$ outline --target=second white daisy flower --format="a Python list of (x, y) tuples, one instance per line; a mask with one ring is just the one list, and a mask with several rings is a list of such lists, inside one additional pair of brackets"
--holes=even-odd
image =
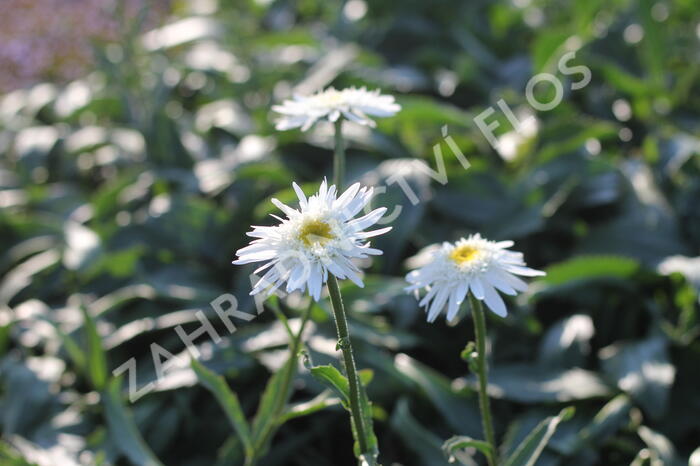
[(287, 130), (300, 127), (304, 132), (320, 119), (327, 118), (332, 123), (342, 117), (360, 124), (374, 127), (375, 123), (369, 116), (382, 117), (389, 117), (397, 113), (402, 108), (395, 101), (394, 96), (381, 94), (379, 90), (369, 91), (365, 88), (350, 88), (339, 90), (332, 87), (310, 96), (295, 96), (293, 100), (287, 100), (281, 105), (272, 106), (272, 110), (282, 115), (276, 125), (276, 130)]
[(383, 207), (376, 209), (358, 218), (354, 218), (372, 200), (373, 188), (361, 187), (359, 183), (354, 184), (338, 197), (334, 185), (328, 186), (324, 179), (317, 194), (307, 198), (299, 186), (294, 182), (293, 187), (299, 199), (300, 209), (294, 209), (273, 198), (272, 202), (286, 215), (286, 219), (275, 216), (280, 222), (277, 226), (256, 226), (248, 235), (256, 239), (248, 246), (237, 251), (238, 259), (233, 264), (244, 264), (256, 262), (267, 262), (254, 273), (267, 271), (254, 287), (250, 294), (254, 294), (267, 290), (270, 294), (286, 282), (286, 291), (305, 290), (318, 302), (323, 284), (327, 282), (329, 272), (340, 279), (348, 278), (362, 288), (361, 272), (352, 260), (367, 258), (371, 255), (382, 255), (381, 250), (371, 248), (367, 238), (388, 232), (391, 227), (368, 231), (364, 231), (378, 222), (387, 210)]
[(406, 279), (411, 285), (405, 289), (415, 292), (417, 296), (422, 289), (428, 291), (418, 304), (425, 307), (428, 313), (427, 320), (432, 323), (442, 311), (447, 307), (447, 321), (453, 320), (469, 291), (474, 297), (484, 302), (496, 314), (503, 317), (507, 315), (506, 307), (498, 291), (512, 296), (527, 289), (527, 284), (515, 275), (528, 276), (540, 276), (546, 273), (526, 266), (522, 253), (506, 250), (515, 244), (511, 241), (492, 242), (482, 238), (478, 233), (456, 242), (430, 246), (426, 248), (410, 260), (409, 265), (418, 268), (407, 274)]

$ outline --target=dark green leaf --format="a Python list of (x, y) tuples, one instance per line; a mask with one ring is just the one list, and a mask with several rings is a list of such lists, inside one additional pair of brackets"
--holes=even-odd
[(544, 420), (533, 430), (504, 462), (504, 466), (533, 466), (556, 430), (560, 422), (566, 421), (572, 417), (574, 412), (574, 408), (566, 408), (559, 413), (559, 415), (550, 417)]
[(120, 391), (121, 383), (121, 379), (115, 378), (110, 381), (101, 393), (106, 418), (112, 440), (121, 453), (129, 459), (134, 466), (162, 466), (160, 462), (145, 442), (134, 421), (122, 402)]
[(249, 427), (237, 396), (228, 386), (225, 380), (222, 376), (217, 375), (208, 369), (193, 357), (191, 364), (200, 381), (216, 398), (239, 437), (246, 451), (246, 456), (254, 456), (253, 443)]
[(102, 390), (107, 382), (107, 360), (105, 351), (102, 347), (102, 343), (96, 327), (95, 322), (87, 309), (80, 307), (83, 314), (85, 333), (87, 344), (87, 364), (88, 374), (92, 384), (97, 391)]

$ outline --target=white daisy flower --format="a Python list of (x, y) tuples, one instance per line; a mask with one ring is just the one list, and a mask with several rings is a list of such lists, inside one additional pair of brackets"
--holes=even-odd
[(394, 97), (390, 95), (382, 95), (379, 90), (369, 91), (364, 87), (358, 89), (354, 87), (340, 90), (331, 87), (325, 90), (309, 96), (294, 96), (294, 100), (287, 100), (281, 105), (272, 106), (272, 110), (283, 115), (276, 123), (276, 130), (286, 130), (301, 127), (302, 131), (306, 131), (319, 119), (327, 118), (330, 122), (335, 122), (342, 116), (349, 120), (364, 125), (375, 127), (375, 122), (367, 116), (388, 117), (397, 113), (402, 108), (395, 101)]
[(453, 320), (469, 291), (476, 298), (485, 302), (488, 307), (499, 316), (505, 317), (507, 313), (506, 307), (498, 291), (512, 296), (527, 289), (527, 284), (514, 275), (529, 276), (542, 276), (544, 272), (526, 267), (522, 253), (506, 250), (515, 244), (511, 241), (492, 242), (482, 238), (479, 233), (460, 240), (453, 244), (446, 242), (441, 245), (433, 245), (426, 248), (417, 255), (409, 260), (409, 266), (417, 269), (407, 274), (406, 279), (411, 285), (405, 290), (415, 292), (418, 299), (420, 290), (425, 289), (427, 292), (418, 305), (425, 307), (428, 313), (427, 322), (433, 322), (446, 306), (447, 308), (447, 321)]
[(286, 215), (285, 219), (272, 215), (281, 222), (275, 226), (257, 226), (247, 235), (256, 238), (249, 245), (237, 251), (238, 259), (233, 264), (242, 264), (267, 261), (253, 273), (269, 269), (253, 288), (251, 295), (267, 290), (269, 295), (286, 282), (286, 292), (305, 291), (308, 286), (309, 294), (318, 302), (323, 284), (327, 282), (329, 272), (339, 279), (349, 279), (359, 286), (363, 287), (360, 270), (352, 261), (366, 258), (371, 255), (382, 255), (382, 250), (370, 248), (368, 238), (388, 232), (391, 227), (368, 231), (363, 230), (377, 223), (387, 210), (383, 207), (376, 209), (361, 217), (354, 218), (371, 200), (373, 189), (354, 184), (337, 198), (335, 185), (328, 186), (325, 178), (316, 194), (307, 199), (298, 184), (292, 183), (299, 200), (300, 210), (294, 209), (273, 198), (272, 202)]

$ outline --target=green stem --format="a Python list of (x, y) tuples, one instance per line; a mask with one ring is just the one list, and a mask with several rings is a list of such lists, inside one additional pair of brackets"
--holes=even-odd
[(363, 454), (368, 452), (368, 446), (366, 441), (364, 420), (361, 410), (359, 384), (359, 380), (353, 354), (348, 328), (347, 320), (340, 291), (336, 277), (329, 273), (328, 287), (335, 319), (338, 337), (339, 341), (338, 345), (341, 349), (343, 354), (345, 369), (349, 384), (350, 408), (353, 423), (356, 429), (360, 451)]
[(292, 340), (289, 345), (290, 349), (290, 362), (285, 373), (281, 391), (282, 395), (277, 401), (275, 412), (279, 415), (284, 409), (289, 397), (291, 385), (293, 381), (293, 377), (296, 373), (297, 365), (297, 359), (301, 346), (303, 333), (310, 316), (313, 305), (313, 300), (304, 311), (299, 330)]
[(343, 120), (341, 116), (335, 123), (335, 142), (333, 175), (334, 183), (338, 192), (341, 192), (343, 188), (343, 183), (345, 175), (345, 168), (346, 160), (344, 143), (342, 133), (342, 126)]
[(492, 451), (492, 457), (488, 458), (489, 465), (493, 466), (497, 464), (497, 449), (491, 415), (489, 399), (487, 391), (488, 369), (488, 365), (486, 359), (486, 327), (484, 311), (481, 302), (470, 294), (471, 309), (474, 322), (477, 350), (477, 358), (479, 389), (479, 405), (481, 413), (482, 426), (486, 441), (491, 445)]

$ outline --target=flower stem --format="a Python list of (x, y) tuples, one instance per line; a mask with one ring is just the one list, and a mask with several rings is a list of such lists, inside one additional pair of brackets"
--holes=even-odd
[(342, 351), (344, 360), (345, 369), (349, 384), (349, 391), (351, 418), (357, 434), (357, 439), (361, 454), (368, 453), (368, 446), (366, 440), (366, 431), (364, 423), (364, 418), (361, 411), (359, 379), (357, 373), (349, 333), (347, 321), (341, 294), (336, 277), (329, 273), (328, 283), (328, 287), (336, 325), (338, 337), (338, 345)]
[(345, 173), (346, 160), (344, 143), (342, 133), (342, 126), (343, 120), (342, 118), (338, 118), (335, 123), (335, 139), (334, 162), (333, 171), (334, 175), (333, 179), (338, 192), (342, 192)]
[(470, 294), (470, 300), (475, 329), (476, 342), (477, 348), (477, 358), (479, 389), (479, 405), (481, 413), (482, 426), (486, 441), (490, 444), (492, 451), (492, 456), (488, 458), (489, 465), (493, 466), (497, 464), (497, 449), (492, 421), (489, 399), (487, 391), (488, 369), (488, 365), (486, 359), (486, 327), (484, 311), (481, 302)]

